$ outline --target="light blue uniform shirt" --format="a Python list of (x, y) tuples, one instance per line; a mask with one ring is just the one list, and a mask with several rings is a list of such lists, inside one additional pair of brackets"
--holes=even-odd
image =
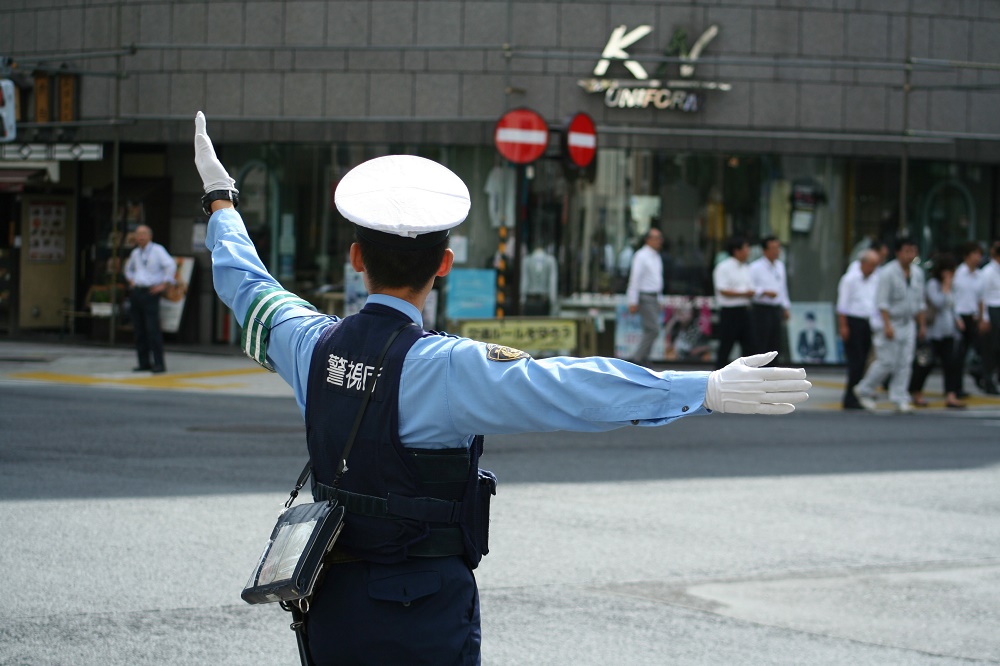
[[(488, 361), (485, 343), (463, 338), (432, 336), (418, 340), (407, 353), (400, 378), (399, 418), (401, 443), (416, 448), (451, 448), (468, 445), (472, 435), (558, 431), (604, 431), (628, 425), (657, 426), (691, 414), (709, 413), (703, 406), (709, 372), (655, 372), (618, 359), (561, 357), (537, 360), (526, 358), (508, 362)], [(252, 308), (263, 317), (262, 294), (274, 293), (266, 352), (268, 362), (293, 389), (298, 404), (304, 415), (309, 370), (314, 348), (324, 330), (338, 318), (317, 313), (301, 305), (294, 295), (283, 292), (262, 264), (235, 209), (222, 209), (211, 216), (205, 245), (212, 251), (215, 290), (241, 323)], [(367, 301), (394, 307), (422, 326), (421, 313), (410, 302), (375, 293)]]

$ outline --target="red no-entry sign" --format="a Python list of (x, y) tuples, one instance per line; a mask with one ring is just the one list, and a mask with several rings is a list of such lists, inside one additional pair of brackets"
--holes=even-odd
[(517, 164), (527, 164), (534, 161), (543, 155), (547, 147), (549, 131), (547, 123), (537, 112), (523, 108), (512, 110), (503, 115), (496, 125), (494, 135), (495, 144), (500, 154), (508, 160)]
[(586, 113), (578, 113), (571, 120), (567, 129), (567, 149), (570, 160), (577, 166), (581, 168), (587, 167), (595, 158), (597, 145), (596, 128), (593, 120)]

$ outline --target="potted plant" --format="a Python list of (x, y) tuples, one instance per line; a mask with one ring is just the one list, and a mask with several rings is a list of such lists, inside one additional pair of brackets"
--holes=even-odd
[[(110, 285), (95, 285), (90, 288), (87, 299), (91, 315), (95, 317), (111, 317), (114, 305), (112, 302), (112, 290)], [(124, 289), (120, 286), (116, 289), (115, 300), (120, 302), (124, 293)]]

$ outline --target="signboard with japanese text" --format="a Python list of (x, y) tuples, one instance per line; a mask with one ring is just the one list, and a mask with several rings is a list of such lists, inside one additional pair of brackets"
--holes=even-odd
[(530, 353), (545, 352), (569, 352), (577, 347), (579, 321), (575, 319), (533, 318), (506, 318), (504, 319), (487, 319), (465, 320), (459, 322), (459, 332), (461, 336), (486, 343), (510, 347)]

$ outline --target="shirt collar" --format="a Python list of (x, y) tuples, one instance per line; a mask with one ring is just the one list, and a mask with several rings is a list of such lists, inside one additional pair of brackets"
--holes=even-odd
[(383, 294), (370, 294), (365, 302), (383, 305), (397, 310), (404, 314), (421, 327), (423, 328), (422, 314), (413, 304), (401, 299)]

